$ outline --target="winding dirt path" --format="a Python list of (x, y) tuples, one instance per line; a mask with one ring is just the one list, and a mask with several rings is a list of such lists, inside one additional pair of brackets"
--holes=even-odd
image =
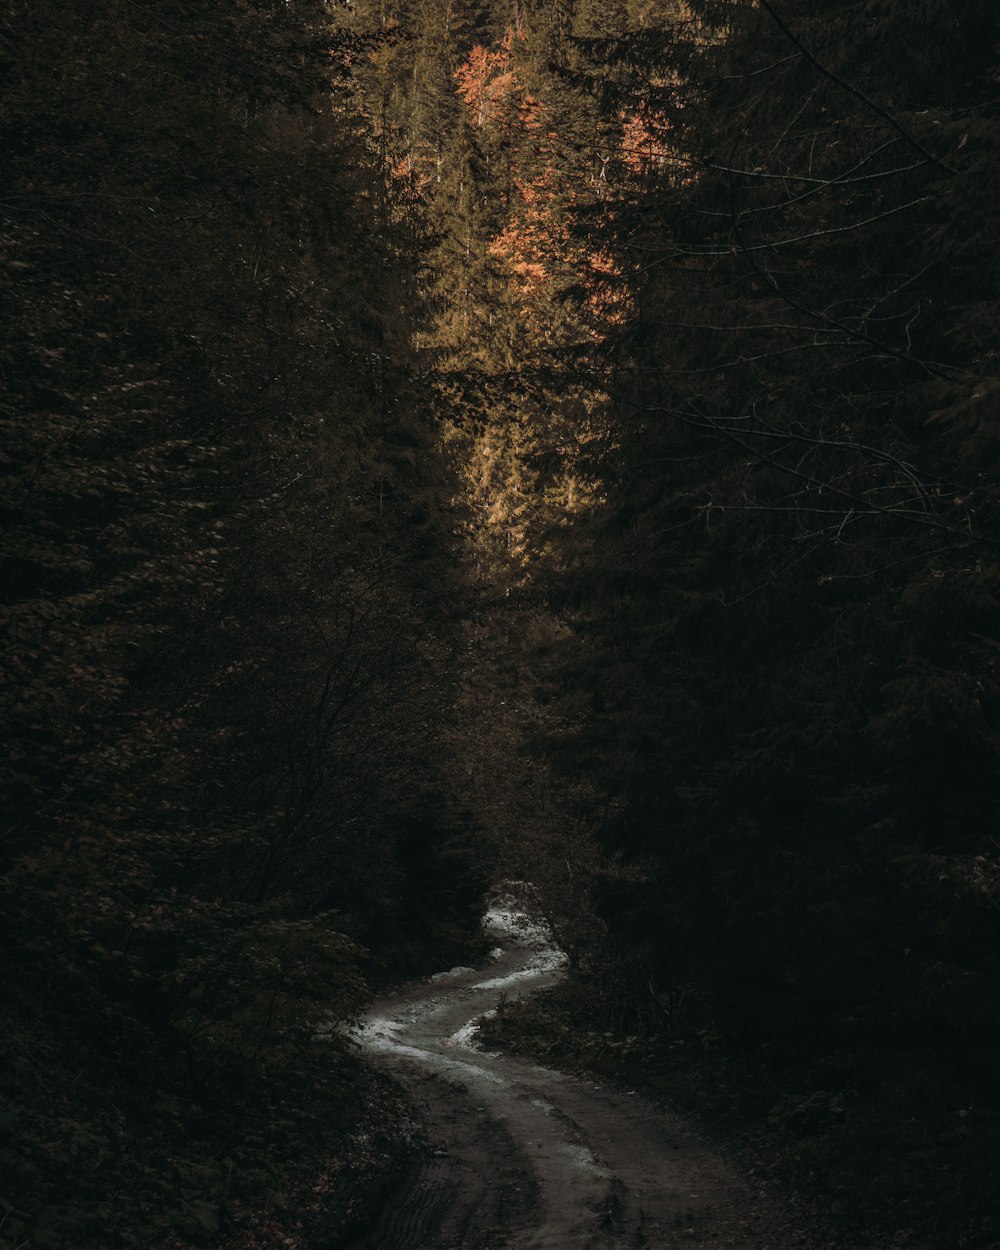
[(361, 1046), (405, 1087), (424, 1119), (429, 1146), (415, 1171), (407, 1176), (358, 1250), (610, 1250), (686, 1247), (691, 1250), (790, 1250), (798, 1241), (749, 1182), (705, 1143), (685, 1120), (632, 1095), (509, 1056), (477, 1050), (474, 1022), (498, 1004), (536, 991), (561, 977), (564, 958), (513, 906), (494, 908), (486, 922), (497, 944), (490, 969), (457, 968), (409, 987), (374, 1005), (356, 1035)]

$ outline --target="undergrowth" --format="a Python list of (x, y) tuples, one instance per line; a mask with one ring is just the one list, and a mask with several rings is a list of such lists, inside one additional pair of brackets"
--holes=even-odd
[(684, 1026), (644, 1035), (603, 1028), (602, 1010), (593, 990), (579, 980), (570, 980), (539, 996), (511, 1004), (480, 1026), (482, 1044), (539, 1058), (568, 1071), (586, 1071), (696, 1115), (708, 1129), (730, 1143), (751, 1172), (812, 1204), (827, 1234), (840, 1245), (876, 1244), (915, 1250), (995, 1250), (1000, 1244), (1000, 1225), (995, 1178), (997, 1111), (970, 1103), (960, 1073), (944, 1054), (936, 1065), (917, 1039), (910, 1050), (847, 1052), (819, 1047), (807, 1052), (800, 1045), (752, 1044), (690, 1019)]
[(231, 1250), (334, 1250), (351, 1224), (355, 1207), (405, 1135), (401, 1127), (405, 1114), (398, 1093), (333, 1044), (306, 1068), (248, 1088), (215, 1089), (209, 1100), (179, 1086), (141, 1086), (52, 1063), (52, 1054), (40, 1054), (38, 1076), (44, 1076), (49, 1098), (29, 1097), (30, 1072), (18, 1072), (19, 1086), (0, 1110), (0, 1174), (0, 1250), (136, 1250), (140, 1247), (186, 1250), (211, 1246)]

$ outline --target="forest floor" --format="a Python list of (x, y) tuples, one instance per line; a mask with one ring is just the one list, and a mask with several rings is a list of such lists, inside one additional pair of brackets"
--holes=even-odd
[(403, 988), (374, 1005), (357, 1033), (362, 1048), (407, 1091), (423, 1129), (393, 1192), (384, 1195), (368, 1230), (350, 1243), (353, 1250), (612, 1250), (616, 1247), (688, 1247), (694, 1250), (801, 1250), (831, 1245), (794, 1204), (767, 1190), (688, 1119), (638, 1093), (583, 1075), (569, 1074), (508, 1053), (483, 1050), (476, 1041), (476, 1021), (518, 999), (552, 986), (563, 976), (563, 958), (537, 929), (509, 909), (497, 908), (488, 916), (488, 932), (496, 942), (489, 969), (457, 968)]

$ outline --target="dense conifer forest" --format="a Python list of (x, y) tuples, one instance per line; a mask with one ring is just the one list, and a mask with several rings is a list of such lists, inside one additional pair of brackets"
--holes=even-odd
[(645, 1083), (707, 1116), (784, 1182), (824, 1202), (839, 1236), (862, 1226), (909, 1250), (1000, 1245), (995, 1179), (1000, 1119), (1000, 354), (1000, 15), (993, 0), (358, 0), (91, 0), (0, 5), (2, 607), (0, 1250), (216, 1247), (318, 1246), (307, 1213), (351, 1200), (339, 1177), (386, 1106), (342, 1032), (377, 986), (477, 957), (483, 901), (498, 879), (523, 878), (572, 964), (565, 989), (496, 1023), (507, 1043)]

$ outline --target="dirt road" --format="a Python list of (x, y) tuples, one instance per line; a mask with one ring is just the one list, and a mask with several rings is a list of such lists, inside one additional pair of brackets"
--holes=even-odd
[(787, 1250), (798, 1241), (755, 1190), (682, 1119), (631, 1094), (551, 1070), (521, 1059), (476, 1049), (475, 1020), (507, 1000), (537, 991), (562, 975), (563, 956), (546, 939), (546, 934), (510, 907), (495, 907), (486, 920), (497, 946), (489, 969), (457, 968), (410, 987), (376, 1004), (357, 1033), (360, 1044), (405, 1087), (425, 1120), (428, 1146), (357, 1250), (601, 1250), (680, 1247), (697, 1250)]

